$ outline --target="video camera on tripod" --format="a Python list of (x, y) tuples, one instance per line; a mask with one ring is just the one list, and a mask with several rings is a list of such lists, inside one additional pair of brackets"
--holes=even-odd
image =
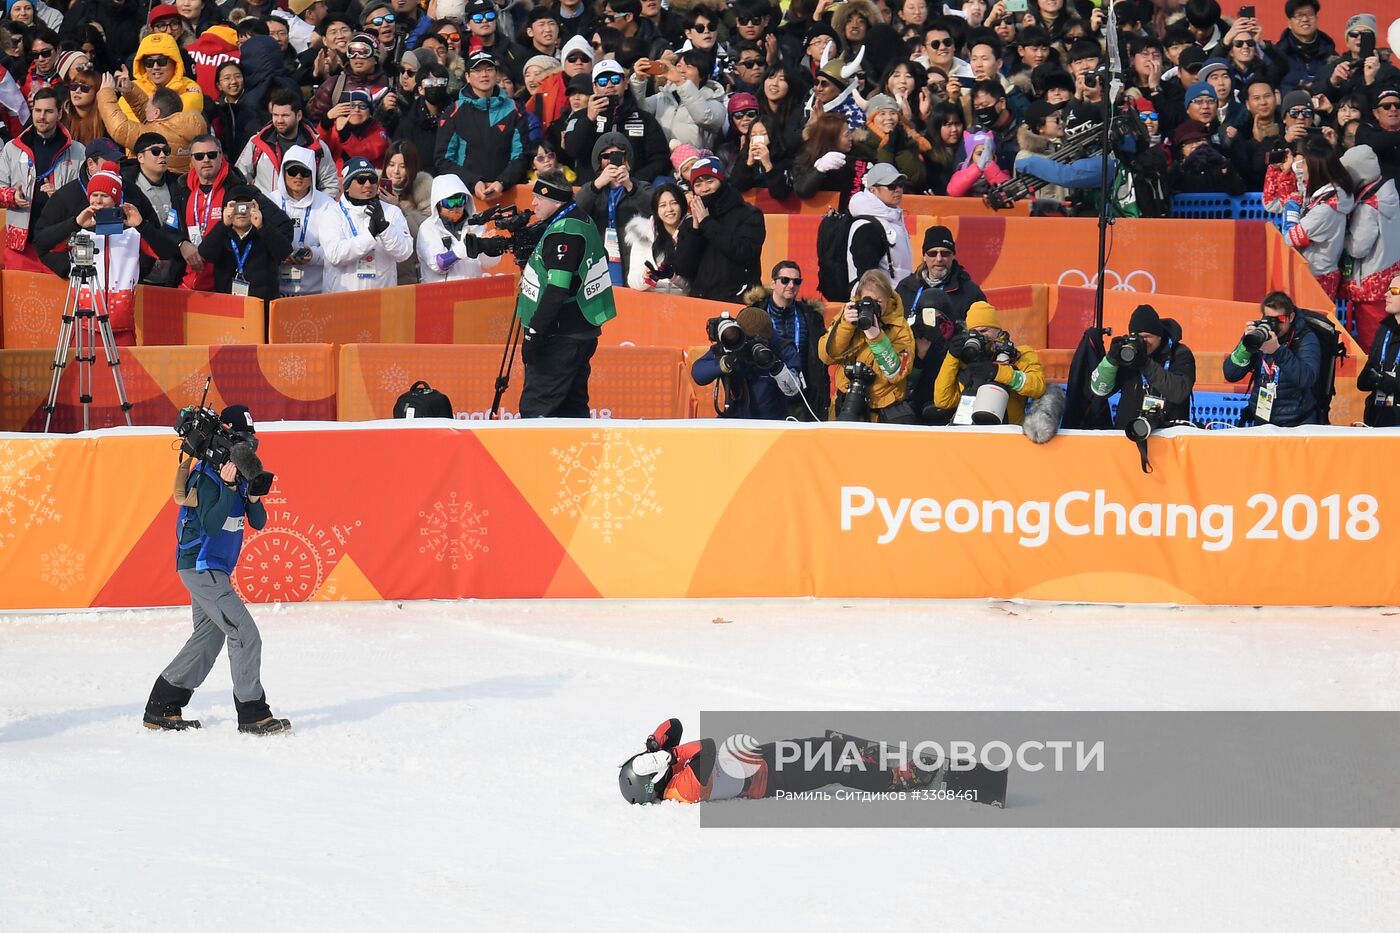
[(255, 452), (259, 442), (255, 434), (236, 431), (224, 427), (217, 412), (205, 405), (211, 380), (206, 378), (205, 392), (197, 406), (187, 406), (179, 412), (173, 429), (181, 439), (180, 449), (186, 455), (206, 462), (216, 470), (230, 461), (248, 484), (248, 495), (254, 497), (264, 496), (270, 489), (276, 475), (265, 470)]

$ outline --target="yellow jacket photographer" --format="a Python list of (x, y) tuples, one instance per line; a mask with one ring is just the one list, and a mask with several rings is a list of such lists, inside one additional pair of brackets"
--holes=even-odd
[[(1047, 388), (1044, 372), (1035, 350), (1031, 346), (1015, 345), (1019, 357), (1011, 364), (1002, 363), (996, 366), (995, 382), (1007, 388), (1009, 396), (1006, 414), (1006, 424), (1021, 424), (1024, 418), (1027, 399), (1040, 398)], [(938, 375), (934, 391), (934, 405), (941, 409), (956, 409), (963, 393), (963, 362), (950, 352), (945, 358)], [(970, 305), (965, 325), (968, 331), (976, 331), (994, 340), (1000, 340), (1009, 336), (1001, 327), (995, 308), (984, 300)]]

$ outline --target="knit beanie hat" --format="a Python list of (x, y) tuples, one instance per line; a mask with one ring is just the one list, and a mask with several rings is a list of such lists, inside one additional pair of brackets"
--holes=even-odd
[(88, 186), (88, 193), (98, 192), (106, 194), (119, 204), (122, 199), (123, 186), (117, 163), (108, 161), (104, 163), (99, 171), (91, 175)]
[(1139, 334), (1149, 334), (1164, 338), (1166, 334), (1166, 329), (1158, 313), (1154, 307), (1148, 304), (1141, 304), (1132, 313), (1129, 325), (1129, 332)]
[(995, 308), (989, 303), (985, 301), (978, 301), (971, 304), (968, 310), (965, 322), (965, 326), (970, 330), (980, 327), (993, 327), (1001, 329), (1001, 325)]

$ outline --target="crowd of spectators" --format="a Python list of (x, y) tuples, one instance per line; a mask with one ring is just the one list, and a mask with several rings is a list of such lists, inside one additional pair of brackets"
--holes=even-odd
[[(515, 203), (517, 186), (559, 169), (576, 188), (578, 208), (603, 234), (614, 284), (738, 303), (753, 288), (781, 284), (760, 267), (765, 221), (745, 194), (758, 189), (778, 199), (834, 192), (843, 211), (878, 221), (852, 233), (847, 284), (878, 268), (894, 291), (871, 295), (913, 317), (927, 287), (948, 292), (959, 324), (973, 301), (944, 236), (914, 252), (899, 202), (907, 193), (975, 197), (1016, 178), (1031, 178), (1043, 212), (1098, 211), (1099, 161), (1068, 149), (1102, 116), (1109, 41), (1120, 48), (1127, 86), (1114, 154), (1112, 200), (1122, 215), (1159, 215), (1171, 193), (1260, 191), (1327, 292), (1352, 306), (1359, 338), (1367, 350), (1385, 318), (1388, 286), (1400, 266), (1400, 74), (1386, 45), (1400, 30), (1359, 9), (1336, 37), (1319, 29), (1320, 0), (1275, 0), (1288, 20), (1280, 35), (1267, 37), (1249, 5), (1227, 17), (1217, 0), (1115, 0), (1118, 35), (1109, 35), (1106, 5), (1084, 0), (1030, 0), (1025, 12), (1009, 12), (1006, 0), (815, 0), (664, 3), (652, 0), (186, 0), (149, 6), (130, 0), (9, 0), (0, 30), (0, 206), (6, 208), (5, 267), (66, 270), (61, 232), (72, 228), (94, 173), (113, 171), (142, 233), (141, 282), (278, 297), (476, 276), (496, 263), (466, 246), (484, 232), (466, 219), (495, 203)], [(226, 207), (255, 205), (256, 225)]]

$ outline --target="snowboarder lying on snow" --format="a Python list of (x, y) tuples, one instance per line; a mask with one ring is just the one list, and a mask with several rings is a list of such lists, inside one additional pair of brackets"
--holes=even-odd
[(733, 736), (721, 745), (707, 738), (681, 745), (682, 724), (676, 719), (668, 719), (646, 738), (646, 750), (633, 756), (621, 765), (619, 779), (622, 795), (632, 804), (646, 804), (665, 799), (684, 803), (741, 798), (774, 797), (780, 792), (800, 793), (833, 784), (874, 792), (924, 786), (932, 781), (936, 773), (921, 770), (915, 762), (883, 768), (874, 751), (858, 741), (833, 732), (822, 738), (793, 739), (784, 744), (790, 757), (792, 742), (801, 747), (801, 758), (778, 765), (777, 756), (778, 743), (758, 743), (749, 736)]

